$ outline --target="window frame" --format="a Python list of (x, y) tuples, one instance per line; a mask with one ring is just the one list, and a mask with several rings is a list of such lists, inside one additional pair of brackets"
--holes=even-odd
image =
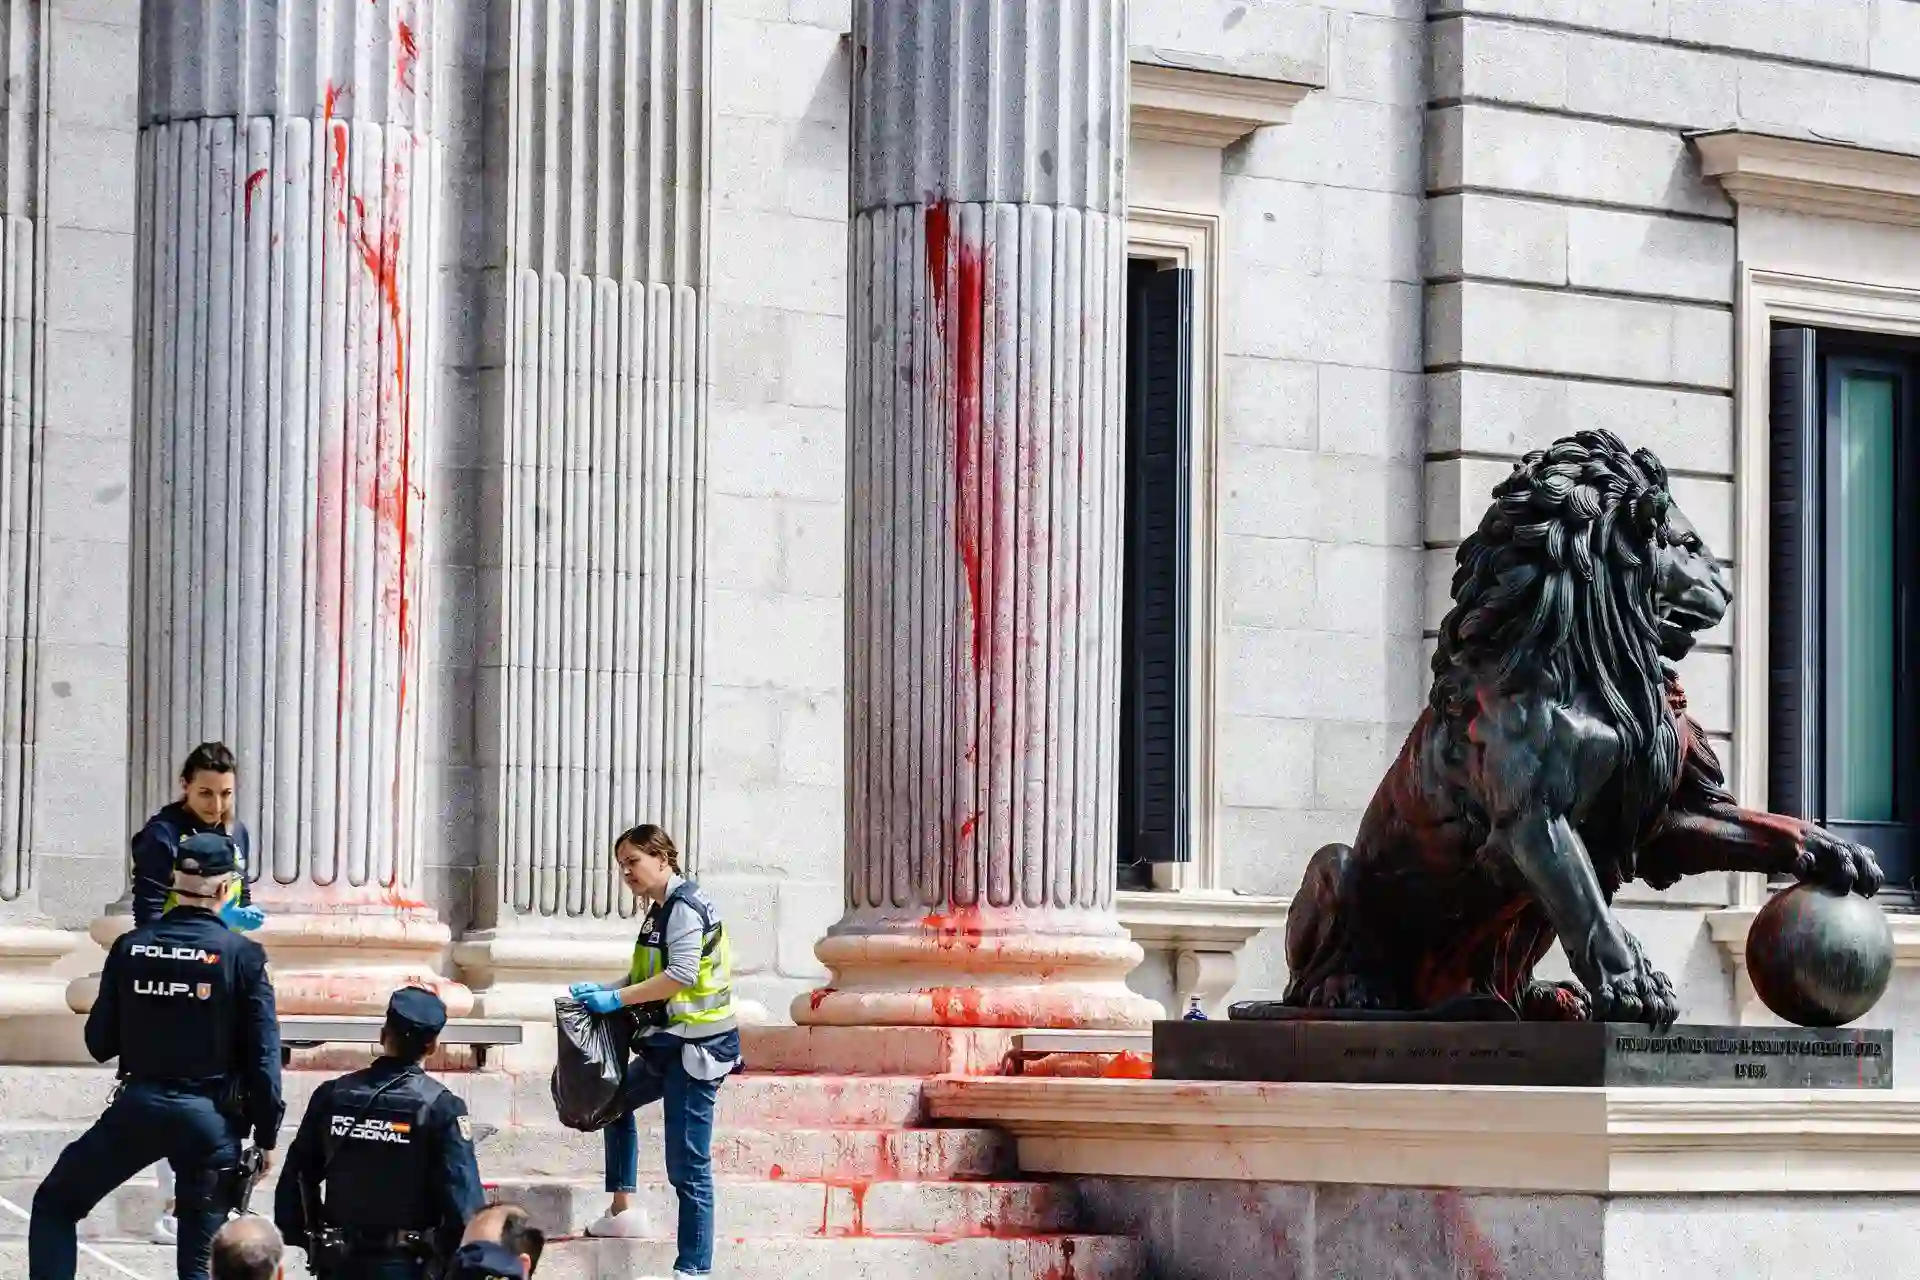
[[(1736, 366), (1735, 696), (1734, 757), (1730, 778), (1735, 796), (1751, 808), (1770, 808), (1770, 606), (1772, 445), (1771, 334), (1776, 323), (1920, 340), (1920, 289), (1868, 283), (1759, 268), (1743, 262), (1737, 289)], [(1755, 872), (1734, 875), (1733, 906), (1758, 907), (1771, 895), (1766, 875)], [(1890, 909), (1913, 908), (1913, 896), (1889, 888), (1880, 898)]]
[[(1776, 692), (1788, 678), (1797, 685), (1798, 710), (1787, 713), (1797, 742), (1793, 765), (1783, 778), (1780, 760), (1769, 761), (1770, 806), (1808, 818), (1879, 853), (1896, 891), (1912, 883), (1920, 783), (1914, 764), (1920, 759), (1920, 702), (1910, 681), (1894, 711), (1893, 771), (1895, 817), (1885, 821), (1835, 817), (1831, 802), (1835, 664), (1829, 659), (1839, 626), (1839, 601), (1833, 589), (1840, 532), (1835, 468), (1840, 442), (1833, 425), (1841, 411), (1842, 378), (1850, 374), (1883, 375), (1895, 383), (1894, 599), (1895, 671), (1912, 671), (1917, 637), (1915, 599), (1920, 590), (1920, 529), (1916, 529), (1914, 497), (1920, 494), (1920, 452), (1913, 439), (1920, 422), (1920, 342), (1888, 335), (1796, 325), (1784, 336), (1787, 345), (1804, 346), (1796, 361), (1811, 351), (1811, 366), (1796, 383), (1803, 389), (1790, 405), (1773, 404), (1776, 421), (1785, 411), (1813, 456), (1792, 479), (1776, 478), (1776, 500), (1790, 502), (1794, 513), (1787, 530), (1804, 565), (1788, 574), (1799, 599), (1774, 611), (1770, 644), (1783, 624), (1791, 628), (1797, 671), (1774, 673)], [(1771, 546), (1778, 548), (1783, 530), (1775, 523)], [(1782, 783), (1788, 795), (1771, 794)]]
[(1224, 881), (1217, 817), (1216, 683), (1218, 583), (1217, 543), (1217, 406), (1219, 402), (1218, 281), (1221, 246), (1220, 218), (1216, 214), (1132, 205), (1128, 208), (1126, 258), (1153, 260), (1192, 272), (1190, 466), (1188, 575), (1189, 603), (1188, 679), (1189, 683), (1188, 822), (1192, 861), (1153, 866), (1153, 891), (1175, 892), (1222, 889)]

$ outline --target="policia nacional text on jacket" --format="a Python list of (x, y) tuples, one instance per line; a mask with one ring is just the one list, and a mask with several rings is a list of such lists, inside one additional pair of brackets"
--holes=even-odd
[(115, 941), (105, 961), (98, 995), (85, 1025), (85, 1041), (95, 1060), (118, 1058), (120, 1083), (107, 1109), (90, 1130), (65, 1149), (35, 1195), (29, 1238), (29, 1280), (73, 1280), (77, 1263), (76, 1225), (106, 1196), (143, 1169), (164, 1158), (177, 1173), (178, 1275), (184, 1280), (206, 1280), (210, 1241), (235, 1199), (241, 1143), (249, 1131), (262, 1152), (274, 1149), (282, 1117), (281, 1050), (275, 1002), (264, 948), (224, 925), (212, 910), (228, 894), (239, 867), (233, 842), (223, 834), (199, 833), (181, 839), (173, 860), (172, 887), (179, 904), (151, 924), (140, 926)]
[(446, 1024), (448, 1010), (435, 993), (409, 986), (390, 996), (379, 1057), (371, 1066), (324, 1083), (315, 1091), (289, 1149), (275, 1196), (274, 1217), (288, 1242), (306, 1249), (314, 1274), (327, 1280), (418, 1280), (432, 1261), (444, 1261), (456, 1250), (466, 1224), (485, 1202), (472, 1139), (472, 1126), (463, 1100), (425, 1073), (422, 1064)]

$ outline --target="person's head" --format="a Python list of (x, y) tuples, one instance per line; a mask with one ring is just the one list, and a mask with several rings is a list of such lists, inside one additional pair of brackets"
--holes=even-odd
[(220, 1228), (212, 1241), (211, 1280), (282, 1280), (284, 1247), (282, 1238), (272, 1222), (264, 1217), (250, 1215), (233, 1219)]
[(624, 881), (633, 892), (654, 902), (664, 901), (669, 877), (680, 874), (679, 853), (672, 840), (664, 830), (654, 824), (640, 824), (622, 833), (615, 843), (615, 855)]
[(222, 742), (207, 742), (194, 748), (181, 768), (182, 803), (202, 822), (211, 825), (223, 825), (231, 820), (235, 792), (236, 764), (233, 752)]
[(231, 838), (221, 833), (205, 832), (188, 835), (181, 840), (175, 850), (172, 867), (172, 890), (189, 905), (210, 908), (224, 897), (239, 871), (237, 850)]
[(384, 1053), (410, 1063), (419, 1062), (429, 1055), (437, 1045), (437, 1039), (447, 1020), (447, 1010), (442, 1000), (433, 992), (421, 987), (409, 986), (394, 991), (390, 997), (380, 1043)]
[(529, 1280), (533, 1276), (544, 1247), (545, 1237), (526, 1209), (514, 1204), (496, 1204), (484, 1208), (471, 1219), (462, 1238), (462, 1244), (495, 1244), (517, 1259)]

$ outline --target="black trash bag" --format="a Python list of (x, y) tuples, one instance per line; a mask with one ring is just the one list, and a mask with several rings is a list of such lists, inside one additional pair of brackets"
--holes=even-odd
[(558, 1048), (556, 1065), (551, 1076), (551, 1092), (560, 1122), (570, 1128), (587, 1133), (603, 1129), (620, 1116), (620, 1093), (629, 1059), (631, 1032), (628, 1020), (619, 1014), (595, 1015), (581, 1002), (569, 996), (555, 999)]

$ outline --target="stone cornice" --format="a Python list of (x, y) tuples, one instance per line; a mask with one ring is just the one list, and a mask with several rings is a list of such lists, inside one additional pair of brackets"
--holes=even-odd
[(1906, 225), (1920, 225), (1920, 157), (1842, 143), (1733, 130), (1720, 130), (1690, 135), (1705, 176), (1716, 179), (1735, 203), (1834, 217)]
[(1226, 892), (1193, 890), (1189, 891), (1122, 891), (1117, 894), (1117, 913), (1135, 941), (1145, 943), (1228, 946), (1238, 948), (1265, 929), (1284, 927), (1289, 898), (1263, 897)]
[(1300, 81), (1267, 79), (1200, 68), (1172, 65), (1163, 61), (1144, 61), (1138, 51), (1132, 63), (1129, 101), (1132, 138), (1137, 141), (1156, 141), (1223, 149), (1263, 126), (1286, 124), (1294, 106), (1319, 85)]
[(944, 1078), (930, 1083), (927, 1098), (933, 1117), (997, 1125), (1017, 1138), (1020, 1169), (1032, 1173), (1447, 1187), (1467, 1189), (1632, 1194), (1920, 1192), (1920, 1093), (1905, 1091), (1606, 1089), (1216, 1083), (1035, 1077)]

